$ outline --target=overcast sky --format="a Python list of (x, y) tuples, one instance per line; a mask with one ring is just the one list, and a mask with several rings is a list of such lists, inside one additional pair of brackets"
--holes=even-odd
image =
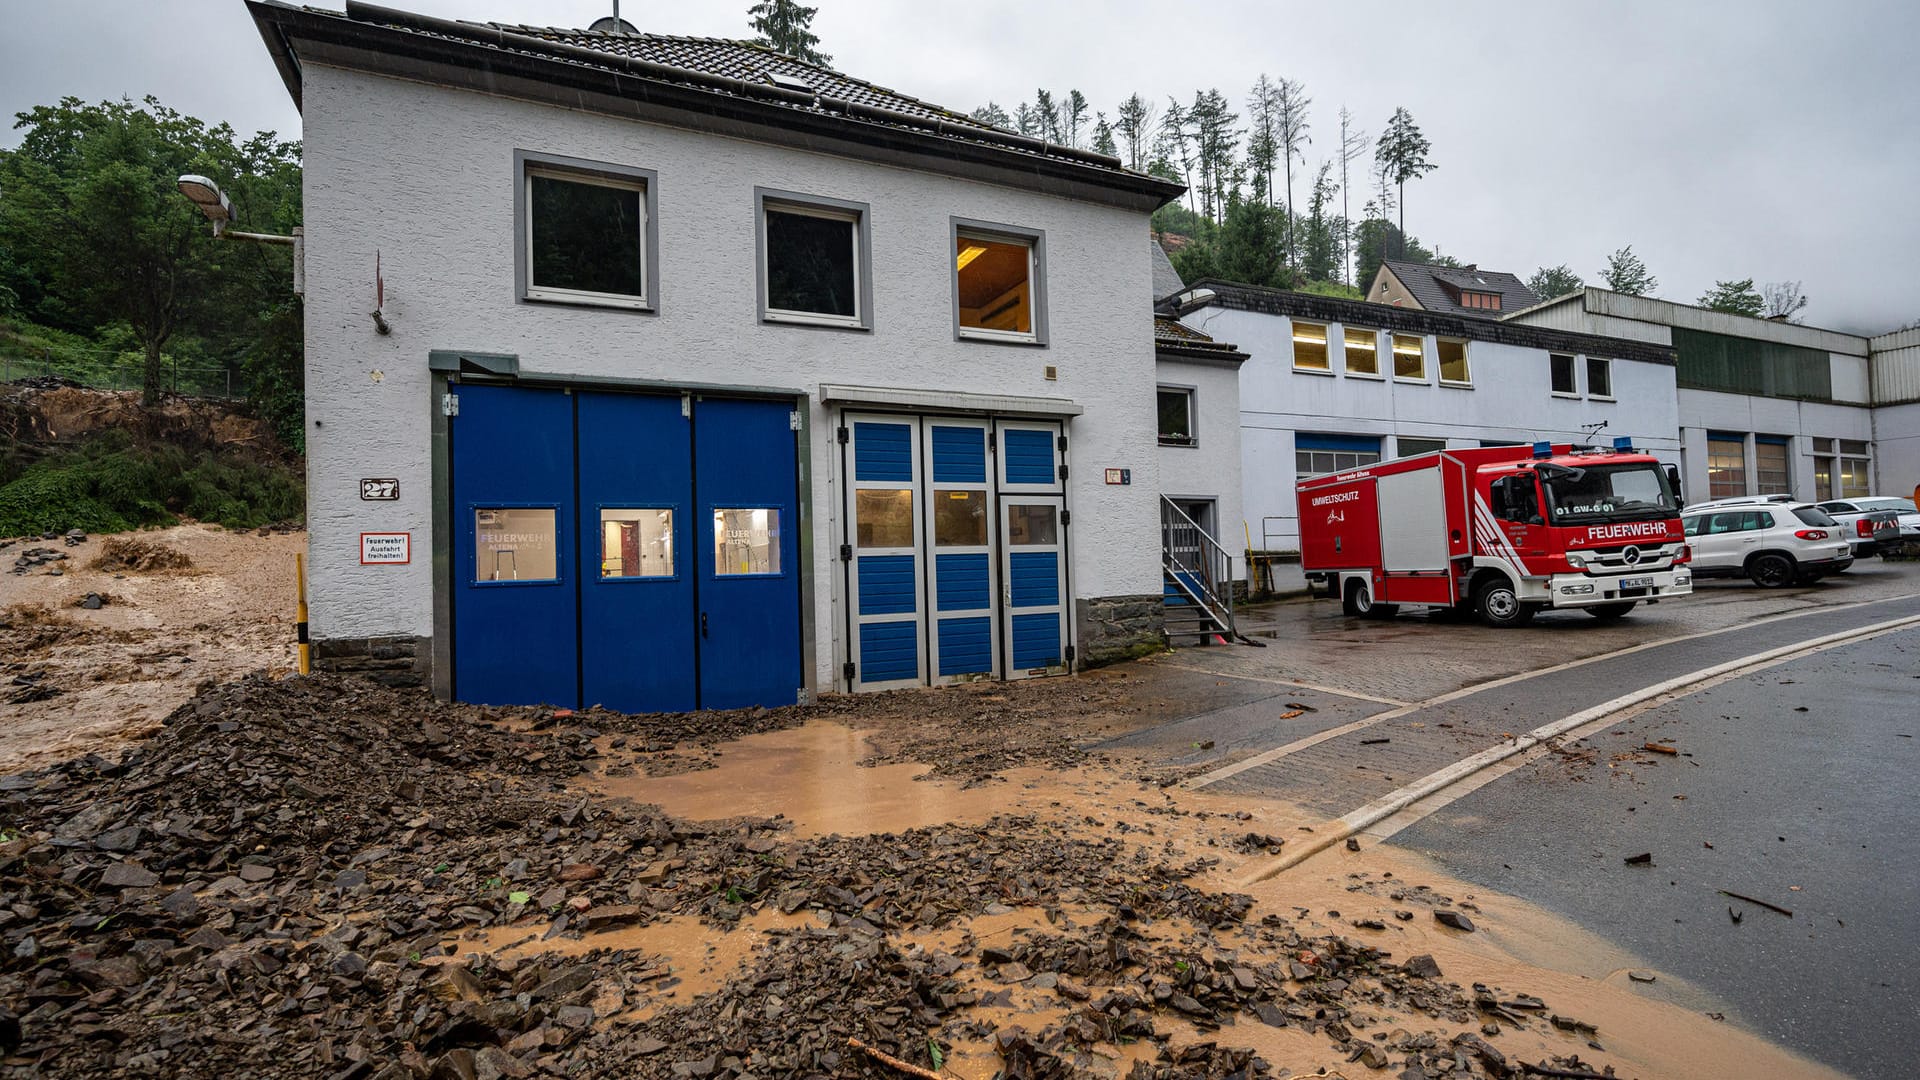
[[(1079, 90), (1108, 114), (1130, 92), (1189, 100), (1198, 87), (1217, 86), (1244, 112), (1245, 93), (1261, 72), (1303, 80), (1313, 101), (1308, 170), (1333, 152), (1343, 103), (1374, 136), (1395, 106), (1407, 105), (1432, 143), (1437, 171), (1406, 190), (1408, 232), (1462, 260), (1521, 274), (1562, 262), (1593, 282), (1613, 249), (1630, 243), (1659, 279), (1658, 296), (1691, 303), (1717, 279), (1802, 280), (1811, 301), (1804, 322), (1872, 333), (1920, 318), (1920, 302), (1894, 254), (1920, 250), (1920, 67), (1911, 57), (1920, 35), (1920, 4), (1897, 0), (1562, 3), (1549, 2), (1317, 4), (975, 1), (957, 7), (905, 0), (820, 0), (814, 28), (840, 70), (963, 111), (993, 99), (1009, 110), (1039, 87)], [(101, 0), (5, 3), (0, 46), (0, 110), (10, 114), (69, 94), (86, 99), (147, 95), (204, 119), (296, 136), (301, 123), (240, 0)], [(612, 0), (389, 0), (390, 5), (455, 18), (581, 27), (610, 11)], [(647, 32), (747, 37), (746, 0), (627, 3), (621, 14)], [(1353, 210), (1365, 202), (1356, 176)]]

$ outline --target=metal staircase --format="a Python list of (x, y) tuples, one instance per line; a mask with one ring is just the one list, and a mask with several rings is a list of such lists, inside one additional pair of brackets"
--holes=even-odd
[(1232, 562), (1230, 552), (1163, 494), (1161, 501), (1163, 584), (1166, 632), (1171, 644), (1226, 644), (1239, 638), (1234, 620)]

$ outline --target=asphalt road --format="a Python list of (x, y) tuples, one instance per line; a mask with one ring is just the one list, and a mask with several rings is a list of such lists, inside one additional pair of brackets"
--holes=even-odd
[[(1734, 1021), (1867, 1080), (1914, 1076), (1920, 1057), (1920, 942), (1920, 800), (1915, 799), (1920, 752), (1920, 632), (1909, 629), (1807, 656), (1672, 701), (1499, 778), (1397, 834), (1392, 842), (1427, 854), (1463, 878), (1553, 909), (1727, 1002)], [(1720, 893), (1723, 888), (1792, 910), (1791, 918)], [(1663, 739), (1683, 752), (1671, 757), (1635, 749)], [(1651, 852), (1652, 866), (1627, 866), (1625, 857)]]

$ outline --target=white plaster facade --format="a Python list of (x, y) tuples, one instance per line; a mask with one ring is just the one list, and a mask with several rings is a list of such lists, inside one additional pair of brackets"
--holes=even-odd
[[(834, 689), (848, 647), (839, 634), (842, 580), (825, 554), (842, 542), (834, 412), (818, 399), (821, 383), (1068, 400), (1081, 411), (1069, 421), (1074, 598), (1159, 594), (1154, 357), (1144, 211), (306, 62), (300, 70), (305, 146), (307, 413), (312, 630), (315, 639), (433, 635), (434, 599), (430, 349), (517, 355), (521, 374), (793, 390), (808, 398), (811, 447), (803, 452), (815, 563), (810, 658), (816, 687)], [(515, 289), (515, 150), (558, 155), (656, 172), (659, 244), (657, 313), (520, 302)], [(755, 317), (755, 186), (863, 202), (870, 206), (874, 328), (869, 332), (764, 324)], [(1045, 231), (1046, 347), (955, 340), (949, 222), (954, 216)], [(415, 555), (408, 566), (361, 566), (357, 535), (364, 531), (410, 531)], [(362, 503), (356, 485), (360, 476), (398, 477), (398, 502)], [(391, 336), (377, 336), (372, 319), (378, 257)], [(1131, 468), (1132, 486), (1104, 485), (1103, 467)]]
[(1216, 537), (1232, 558), (1234, 577), (1243, 580), (1246, 574), (1244, 516), (1242, 512), (1242, 448), (1240, 422), (1238, 362), (1185, 359), (1162, 354), (1157, 365), (1157, 386), (1192, 391), (1194, 440), (1189, 446), (1163, 442), (1158, 448), (1159, 491), (1171, 499), (1208, 500), (1214, 504), (1215, 518), (1212, 526)]
[[(1466, 338), (1470, 385), (1452, 385), (1439, 380), (1435, 332), (1421, 334), (1427, 362), (1423, 381), (1348, 372), (1343, 341), (1346, 327), (1375, 332), (1389, 325), (1385, 310), (1376, 322), (1365, 319), (1375, 305), (1341, 301), (1327, 310), (1349, 312), (1350, 323), (1324, 317), (1304, 320), (1328, 327), (1329, 371), (1295, 369), (1293, 357), (1293, 317), (1210, 304), (1187, 312), (1181, 322), (1220, 340), (1231, 341), (1251, 358), (1241, 368), (1239, 381), (1244, 529), (1253, 550), (1290, 551), (1299, 545), (1295, 504), (1296, 436), (1306, 433), (1379, 439), (1382, 458), (1401, 456), (1398, 439), (1443, 440), (1451, 447), (1474, 447), (1486, 442), (1608, 442), (1621, 435), (1664, 460), (1679, 461), (1673, 366), (1621, 357), (1627, 346), (1605, 349), (1568, 340), (1558, 348), (1471, 339), (1477, 320), (1447, 316), (1423, 316), (1459, 330), (1444, 336)], [(1576, 356), (1576, 393), (1553, 394), (1549, 356), (1556, 351)], [(1612, 397), (1591, 394), (1585, 382), (1587, 348), (1611, 362)]]

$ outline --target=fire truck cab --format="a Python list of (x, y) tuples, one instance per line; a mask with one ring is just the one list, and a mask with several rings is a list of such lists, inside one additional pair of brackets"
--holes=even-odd
[(1477, 614), (1492, 627), (1520, 627), (1544, 608), (1579, 608), (1600, 619), (1619, 619), (1637, 604), (1686, 595), (1692, 591), (1677, 471), (1620, 440), (1612, 450), (1555, 445), (1449, 449), (1301, 480), (1297, 487), (1303, 569), (1311, 586), (1325, 596), (1339, 598), (1350, 615), (1389, 618), (1404, 603)]

